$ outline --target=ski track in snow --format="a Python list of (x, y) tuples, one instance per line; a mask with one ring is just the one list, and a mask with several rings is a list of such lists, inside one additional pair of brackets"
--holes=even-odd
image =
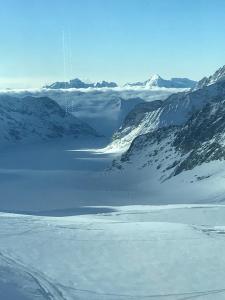
[[(17, 273), (26, 275), (24, 285), (26, 292), (27, 276), (36, 288), (33, 294), (39, 295), (41, 300), (106, 299), (165, 299), (174, 300), (197, 299), (211, 299), (216, 300), (224, 299), (225, 293), (225, 286), (212, 288), (206, 284), (204, 290), (202, 287), (206, 270), (203, 269), (202, 280), (191, 289), (193, 285), (191, 278), (177, 287), (171, 283), (176, 283), (178, 268), (171, 277), (175, 276), (174, 280), (168, 278), (170, 285), (161, 282), (162, 288), (157, 292), (153, 285), (147, 286), (148, 279), (154, 282), (154, 271), (159, 280), (170, 274), (157, 273), (154, 264), (159, 264), (159, 268), (165, 265), (165, 273), (169, 270), (166, 266), (171, 263), (161, 256), (163, 249), (167, 244), (170, 259), (175, 262), (178, 258), (178, 264), (183, 261), (183, 270), (185, 275), (190, 261), (178, 253), (184, 250), (182, 243), (186, 243), (190, 250), (199, 249), (201, 254), (201, 243), (205, 250), (205, 256), (209, 258), (215, 242), (215, 252), (225, 246), (225, 227), (222, 222), (222, 215), (225, 216), (225, 207), (217, 205), (169, 205), (159, 207), (147, 206), (115, 207), (116, 212), (104, 214), (76, 216), (72, 217), (43, 217), (11, 214), (5, 213), (0, 213), (1, 226), (0, 241), (0, 264), (5, 263), (12, 270)], [(138, 259), (138, 255), (150, 250), (149, 254), (152, 258), (151, 250), (156, 262), (149, 260), (144, 270), (144, 275), (135, 289), (132, 285), (135, 281), (134, 276), (138, 261), (134, 263), (133, 267), (128, 265), (126, 270), (127, 257), (125, 254), (128, 248), (135, 250), (130, 250), (133, 258)], [(94, 263), (93, 268), (85, 265), (89, 263), (92, 256), (91, 251), (100, 256), (97, 261), (102, 264), (102, 271), (106, 272), (104, 254), (111, 255), (111, 267), (112, 276), (106, 276), (106, 282), (102, 281), (104, 274), (94, 273), (98, 270)], [(120, 251), (125, 260), (125, 265), (121, 265), (122, 279), (127, 278), (127, 282), (118, 282), (115, 276), (118, 269), (117, 255)], [(195, 224), (193, 216), (196, 210), (205, 217), (205, 224)], [(168, 218), (170, 214), (172, 219), (176, 214), (178, 219), (180, 214), (186, 222), (178, 223), (176, 219), (172, 223), (168, 223)], [(67, 270), (64, 262), (71, 259), (74, 267)], [(68, 244), (67, 252), (57, 250), (62, 246), (61, 243)], [(221, 275), (225, 262), (221, 256), (221, 267), (218, 271)], [(46, 265), (48, 259), (41, 263), (43, 255), (51, 260), (50, 265)], [(79, 268), (80, 260), (84, 263), (85, 268)], [(154, 247), (159, 248), (159, 254), (155, 253)], [(55, 266), (55, 271), (51, 270), (52, 262)], [(142, 221), (143, 214), (149, 219)], [(84, 249), (83, 254), (79, 251), (79, 247)], [(48, 249), (46, 243), (50, 243), (51, 249)], [(220, 214), (217, 220), (214, 219), (216, 214)], [(51, 253), (52, 249), (56, 249), (56, 254)], [(60, 262), (60, 252), (64, 259)], [(200, 270), (204, 266), (200, 265), (196, 270)], [(194, 255), (194, 260), (198, 257), (199, 253)], [(86, 252), (85, 248), (89, 246), (89, 252)], [(212, 272), (210, 265), (207, 272)], [(146, 269), (153, 268), (152, 273)], [(211, 222), (217, 225), (206, 225)], [(27, 226), (30, 230), (24, 230)], [(146, 285), (146, 291), (142, 289)], [(91, 275), (86, 271), (93, 272)], [(89, 282), (92, 277), (93, 283)], [(10, 277), (5, 279), (10, 281)], [(26, 296), (30, 296), (28, 291)]]
[(17, 272), (18, 269), (22, 274), (25, 274), (29, 276), (34, 282), (37, 285), (40, 295), (43, 296), (43, 299), (50, 300), (55, 300), (53, 299), (62, 300), (66, 300), (63, 295), (59, 288), (58, 289), (57, 284), (54, 284), (39, 272), (37, 272), (34, 268), (26, 266), (21, 262), (19, 262), (18, 258), (13, 258), (2, 252), (0, 252), (0, 262), (3, 261), (7, 264), (9, 268), (10, 268), (16, 272)]

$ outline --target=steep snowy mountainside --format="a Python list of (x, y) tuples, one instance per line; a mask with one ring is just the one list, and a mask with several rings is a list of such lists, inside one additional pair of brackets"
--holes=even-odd
[(216, 83), (216, 82), (225, 81), (225, 66), (219, 68), (214, 74), (208, 77), (205, 77), (198, 82), (195, 88), (196, 89), (200, 89), (206, 86)]
[[(146, 134), (141, 135), (134, 139), (129, 148), (122, 156), (120, 162), (115, 161), (113, 165), (119, 169), (128, 168), (136, 168), (140, 169), (145, 168), (150, 170), (151, 174), (155, 174), (159, 181), (163, 181), (179, 174), (185, 171), (193, 169), (206, 163), (217, 161), (224, 165), (225, 155), (225, 100), (217, 103), (208, 103), (200, 110), (192, 115), (184, 125), (180, 126), (167, 126)], [(201, 177), (196, 176), (195, 180), (199, 180), (212, 176), (207, 172)]]
[(136, 126), (136, 124), (140, 122), (144, 118), (145, 114), (156, 110), (160, 108), (162, 106), (163, 102), (162, 100), (156, 100), (154, 101), (141, 103), (135, 106), (135, 108), (130, 111), (127, 115), (120, 130), (122, 131), (122, 130), (128, 126)]
[(85, 82), (79, 79), (78, 77), (67, 82), (56, 82), (46, 86), (43, 88), (56, 89), (65, 89), (74, 88), (78, 89), (82, 88), (86, 89), (87, 88), (114, 88), (118, 86), (115, 82), (110, 82), (104, 81), (104, 80), (100, 82), (92, 83)]
[[(118, 132), (114, 134), (114, 138), (112, 143), (109, 148), (117, 150), (115, 149), (121, 148), (125, 149), (129, 146), (133, 139), (139, 135), (155, 130), (159, 128), (166, 127), (172, 125), (182, 125), (189, 119), (191, 115), (197, 111), (202, 109), (207, 103), (219, 102), (225, 99), (225, 81), (221, 80), (213, 84), (204, 86), (203, 88), (186, 92), (177, 93), (170, 96), (163, 102), (161, 107), (157, 111), (153, 112), (147, 112), (144, 114), (144, 118), (140, 118), (135, 124), (127, 122), (122, 125)], [(135, 107), (132, 113), (135, 115)]]
[(97, 136), (97, 132), (88, 125), (71, 115), (66, 113), (57, 103), (49, 98), (45, 97), (38, 98), (32, 97), (19, 98), (2, 95), (0, 98), (0, 126), (1, 130), (0, 135), (0, 139), (1, 143), (14, 142), (25, 140), (45, 140), (49, 139), (69, 136), (74, 137), (85, 135)]
[(133, 139), (137, 136), (148, 132), (153, 129), (157, 126), (158, 119), (158, 115), (163, 104), (163, 101), (159, 100), (154, 100), (156, 101), (141, 103), (136, 105), (134, 109), (130, 111), (130, 112), (126, 117), (122, 125), (119, 129), (113, 136), (113, 141), (108, 147), (108, 151), (117, 149), (120, 151), (122, 151), (128, 147)]
[(191, 80), (187, 78), (171, 78), (170, 80), (166, 80), (161, 77), (157, 74), (156, 74), (152, 76), (147, 80), (143, 82), (128, 83), (124, 85), (126, 86), (124, 87), (138, 87), (147, 88), (149, 89), (157, 87), (160, 88), (192, 88), (196, 85), (196, 81)]

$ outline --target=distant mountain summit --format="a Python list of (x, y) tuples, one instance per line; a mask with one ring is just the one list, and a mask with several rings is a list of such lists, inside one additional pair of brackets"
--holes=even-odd
[(85, 82), (79, 79), (78, 77), (67, 82), (56, 82), (46, 86), (43, 88), (54, 89), (61, 89), (78, 88), (76, 89), (83, 88), (103, 88), (107, 87), (112, 88), (117, 87), (117, 84), (114, 82), (100, 81), (102, 82), (91, 83)]
[(147, 80), (143, 82), (128, 83), (124, 86), (127, 87), (135, 87), (152, 88), (156, 87), (163, 88), (192, 88), (196, 85), (196, 81), (191, 80), (187, 78), (171, 78), (170, 80), (166, 80), (161, 77), (157, 74), (156, 74), (152, 76)]
[[(149, 89), (156, 87), (161, 88), (193, 88), (196, 86), (197, 82), (189, 79), (187, 78), (172, 78), (169, 80), (164, 79), (157, 74), (156, 74), (152, 76), (147, 80), (143, 82), (140, 82), (128, 83), (123, 86), (133, 88), (137, 87)], [(82, 88), (86, 89), (87, 88), (113, 88), (118, 87), (118, 84), (114, 82), (109, 82), (104, 80), (99, 82), (87, 82), (83, 81), (78, 78), (76, 78), (66, 82), (55, 82), (49, 85), (44, 86), (44, 88), (53, 89), (65, 89), (74, 88), (78, 89)]]

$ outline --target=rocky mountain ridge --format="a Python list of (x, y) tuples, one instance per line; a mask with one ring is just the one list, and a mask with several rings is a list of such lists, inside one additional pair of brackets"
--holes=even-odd
[(115, 82), (110, 82), (104, 81), (104, 80), (100, 82), (92, 83), (85, 82), (79, 79), (78, 77), (67, 82), (56, 82), (49, 85), (47, 85), (43, 88), (52, 89), (66, 89), (73, 88), (77, 89), (84, 88), (82, 89), (93, 88), (114, 88), (118, 86)]
[(6, 96), (0, 96), (0, 125), (1, 129), (0, 134), (0, 138), (1, 144), (12, 143), (26, 141), (37, 141), (46, 140), (54, 138), (87, 136), (97, 136), (96, 131), (89, 126), (72, 115), (65, 112), (56, 102), (49, 98), (45, 97), (36, 98), (32, 97), (18, 98), (5, 95)]
[[(147, 169), (162, 182), (180, 174), (186, 171), (193, 170), (198, 166), (215, 161), (223, 162), (225, 159), (225, 80), (219, 80), (210, 85), (206, 85), (200, 89), (185, 93), (176, 94), (171, 96), (157, 107), (154, 108), (155, 102), (152, 106), (153, 111), (150, 111), (151, 102), (144, 111), (137, 107), (127, 116), (124, 126), (121, 130), (120, 136), (129, 130), (129, 128), (136, 128), (145, 122), (147, 125), (146, 116), (153, 121), (139, 134), (134, 136), (127, 151), (124, 152), (119, 160), (114, 161), (113, 168), (120, 169)], [(196, 177), (198, 181), (212, 175), (208, 172), (204, 176)], [(153, 112), (157, 113), (153, 119)], [(126, 139), (126, 135), (120, 139)], [(129, 133), (131, 137), (132, 129)], [(137, 118), (138, 112), (140, 116)]]

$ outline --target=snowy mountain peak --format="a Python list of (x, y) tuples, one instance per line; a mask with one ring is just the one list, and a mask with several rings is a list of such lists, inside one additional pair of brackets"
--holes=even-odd
[(83, 81), (78, 78), (76, 78), (66, 82), (56, 82), (49, 85), (47, 85), (43, 88), (54, 89), (62, 89), (75, 88), (79, 89), (80, 88), (100, 88), (111, 87), (109, 88), (117, 87), (117, 84), (114, 82), (108, 82), (103, 80), (103, 81), (92, 83), (94, 82)]
[(163, 79), (157, 74), (152, 75), (146, 82), (145, 85), (147, 87), (160, 87), (161, 85), (162, 83), (163, 85)]
[(158, 74), (154, 74), (147, 80), (143, 82), (128, 83), (124, 86), (129, 87), (137, 87), (150, 89), (153, 88), (193, 88), (196, 84), (196, 82), (187, 78), (172, 78), (168, 80), (164, 79), (159, 75)]
[(156, 74), (155, 74), (151, 76), (150, 77), (149, 81), (154, 82), (158, 80), (162, 79), (160, 75)]

